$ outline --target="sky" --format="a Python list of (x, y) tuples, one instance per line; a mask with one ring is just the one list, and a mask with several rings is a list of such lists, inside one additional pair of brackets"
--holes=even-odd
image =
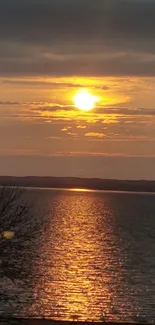
[[(0, 0), (0, 175), (25, 176), (29, 175), (42, 176), (67, 176), (113, 178), (126, 179), (155, 179), (155, 43), (154, 39), (155, 31), (155, 0), (150, 0)], [(88, 112), (77, 109), (73, 99), (77, 92), (85, 88), (89, 93), (98, 98), (94, 108)]]

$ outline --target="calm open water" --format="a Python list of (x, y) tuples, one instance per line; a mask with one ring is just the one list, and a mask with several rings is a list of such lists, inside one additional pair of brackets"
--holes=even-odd
[[(28, 198), (36, 200), (38, 207), (37, 218), (42, 218), (43, 229), (38, 236), (36, 244), (29, 244), (29, 254), (23, 250), (23, 260), (16, 254), (16, 263), (17, 269), (16, 274), (17, 280), (13, 284), (4, 277), (0, 281), (0, 286), (9, 297), (7, 301), (1, 298), (0, 307), (0, 314), (33, 317), (44, 317), (63, 320), (146, 322), (155, 323), (155, 195), (145, 194), (97, 192), (85, 192), (50, 190), (30, 190), (26, 191)], [(18, 276), (23, 272), (25, 281), (18, 280)], [(44, 216), (43, 207), (48, 211), (48, 215)], [(43, 226), (46, 221), (46, 227)]]

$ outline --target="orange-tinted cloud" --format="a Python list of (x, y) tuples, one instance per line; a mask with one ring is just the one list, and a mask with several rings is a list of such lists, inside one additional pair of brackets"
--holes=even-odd
[(86, 137), (89, 137), (94, 138), (92, 137), (97, 138), (104, 138), (105, 136), (105, 134), (101, 133), (94, 132), (90, 132), (85, 134)]

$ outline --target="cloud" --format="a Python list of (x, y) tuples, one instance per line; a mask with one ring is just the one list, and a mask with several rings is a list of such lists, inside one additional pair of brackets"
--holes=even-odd
[(78, 124), (77, 129), (86, 129), (86, 126), (84, 125), (79, 125)]
[(60, 130), (63, 132), (64, 132), (68, 131), (68, 127), (65, 127)]
[(99, 152), (79, 151), (80, 152), (74, 151), (66, 151), (64, 152), (58, 151), (54, 153), (41, 153), (40, 151), (30, 150), (23, 150), (19, 149), (21, 150), (8, 150), (10, 151), (5, 150), (1, 150), (0, 153), (0, 157), (9, 157), (9, 156), (22, 158), (22, 156), (27, 156), (27, 157), (31, 156), (35, 157), (36, 156), (40, 158), (61, 157), (67, 158), (70, 157), (88, 157), (86, 158), (92, 157), (96, 158), (101, 157), (110, 158), (120, 158), (125, 159), (127, 158), (132, 159), (139, 158), (139, 163), (141, 159), (147, 160), (148, 159), (155, 159), (155, 154), (146, 155), (140, 154), (142, 155), (137, 154), (137, 155), (113, 153)]
[[(75, 89), (84, 87), (90, 87), (90, 83), (89, 82), (84, 84), (83, 83), (69, 82), (62, 82), (57, 80), (55, 81), (50, 81), (52, 82), (45, 80), (47, 81), (41, 80), (43, 81), (33, 80), (22, 80), (24, 79), (19, 80), (5, 79), (1, 81), (2, 84), (7, 85), (12, 85), (30, 87), (36, 88), (45, 87), (47, 90), (47, 88), (62, 89), (67, 89), (71, 88)], [(104, 91), (109, 90), (109, 87), (101, 84), (102, 85), (93, 85), (92, 88), (97, 89), (106, 90)]]
[[(84, 76), (88, 77), (95, 76), (93, 77), (112, 76), (155, 76), (155, 54), (152, 61), (146, 53), (143, 59), (142, 53), (131, 55), (127, 53), (123, 53), (120, 57), (115, 56), (111, 59), (109, 54), (106, 58), (99, 58), (90, 54), (90, 57), (79, 57), (65, 58), (64, 60), (60, 61), (57, 59), (54, 60), (45, 58), (46, 57), (40, 58), (36, 57), (32, 59), (28, 60), (22, 60), (22, 59), (15, 61), (14, 60), (0, 59), (0, 76), (35, 76), (39, 75), (54, 76)], [(108, 50), (104, 49), (103, 48), (103, 52)]]
[(154, 116), (155, 114), (155, 109), (143, 108), (131, 108), (125, 107), (127, 108), (119, 107), (111, 107), (107, 108), (103, 106), (104, 107), (99, 107), (95, 109), (95, 112), (98, 114), (110, 114), (115, 116), (120, 115), (123, 117), (128, 116)]
[(60, 105), (56, 104), (57, 105), (50, 103), (52, 104), (47, 103), (35, 104), (31, 104), (30, 102), (30, 109), (31, 111), (35, 111), (41, 113), (47, 112), (48, 113), (52, 113), (61, 111), (61, 112), (70, 111), (75, 108), (71, 106)]
[(44, 140), (62, 140), (62, 138), (57, 136), (51, 136), (44, 138)]
[(0, 3), (1, 7), (0, 36), (3, 39), (13, 39), (30, 42), (41, 42), (45, 43), (49, 42), (56, 43), (60, 40), (66, 42), (66, 40), (76, 39), (84, 42), (92, 37), (101, 40), (107, 40), (107, 36), (109, 37), (108, 42), (111, 38), (116, 41), (115, 37), (119, 39), (124, 36), (137, 40), (137, 37), (144, 39), (146, 37), (154, 37), (155, 24), (154, 17), (155, 4), (154, 1), (144, 0), (146, 1), (120, 0), (115, 0), (107, 1), (99, 0), (94, 3), (94, 0), (72, 1), (57, 0), (57, 1), (49, 0), (51, 1), (17, 0), (1, 0)]
[(99, 138), (104, 138), (105, 136), (106, 135), (102, 133), (90, 132), (88, 133), (86, 133), (85, 136), (88, 137), (94, 138), (92, 137)]
[(16, 106), (22, 104), (20, 102), (16, 102), (4, 101), (0, 101), (0, 107), (1, 105), (4, 106)]
[(155, 44), (154, 40), (155, 26), (154, 11), (155, 13), (155, 2), (152, 0), (100, 0), (96, 1), (92, 0), (75, 1), (67, 0), (20, 0), (0, 0), (0, 40), (1, 44), (0, 51), (0, 72), (1, 76), (20, 75), (26, 75), (30, 76), (35, 75), (62, 76), (103, 76), (107, 75), (134, 76), (155, 76)]
[[(103, 105), (101, 106), (97, 106), (99, 107), (94, 108), (94, 110), (87, 113), (87, 116), (85, 116), (85, 119), (90, 118), (88, 117), (93, 116), (98, 119), (106, 117), (108, 115), (112, 117), (114, 117), (121, 116), (125, 118), (127, 116), (154, 116), (155, 114), (155, 107), (154, 109), (144, 108), (139, 108), (119, 107), (114, 107), (116, 106), (111, 107), (107, 107)], [(30, 110), (40, 112), (47, 112), (52, 113), (57, 112), (61, 112), (62, 114), (68, 111), (68, 115), (69, 113), (71, 115), (73, 111), (77, 112), (77, 111), (76, 107), (72, 106), (52, 104), (46, 103), (30, 103)], [(83, 128), (80, 125), (76, 127), (79, 128)], [(101, 118), (100, 114), (101, 115), (103, 116)]]
[(79, 136), (78, 135), (78, 134), (74, 132), (67, 132), (67, 135), (75, 137)]

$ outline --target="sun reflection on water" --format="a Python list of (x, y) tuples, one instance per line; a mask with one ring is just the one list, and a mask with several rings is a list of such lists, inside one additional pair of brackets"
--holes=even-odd
[(92, 192), (94, 191), (90, 189), (80, 188), (71, 188), (70, 191), (77, 192)]
[[(39, 248), (40, 261), (35, 266), (35, 278), (38, 277), (38, 281), (34, 283), (34, 304), (32, 305), (30, 313), (38, 317), (38, 313), (42, 317), (51, 318), (55, 320), (95, 321), (102, 321), (110, 320), (110, 316), (112, 314), (113, 302), (119, 281), (121, 262), (113, 234), (113, 226), (111, 220), (107, 218), (108, 212), (105, 208), (105, 214), (103, 217), (103, 203), (98, 209), (98, 213), (96, 213), (96, 204), (94, 195), (87, 196), (83, 193), (74, 194), (74, 192), (67, 192), (71, 194), (64, 195), (63, 193), (56, 194), (55, 202), (52, 202), (52, 212), (47, 231), (43, 236), (43, 240)], [(114, 321), (119, 320), (115, 314)], [(102, 226), (102, 232), (99, 230)], [(115, 246), (115, 251), (112, 250)]]

